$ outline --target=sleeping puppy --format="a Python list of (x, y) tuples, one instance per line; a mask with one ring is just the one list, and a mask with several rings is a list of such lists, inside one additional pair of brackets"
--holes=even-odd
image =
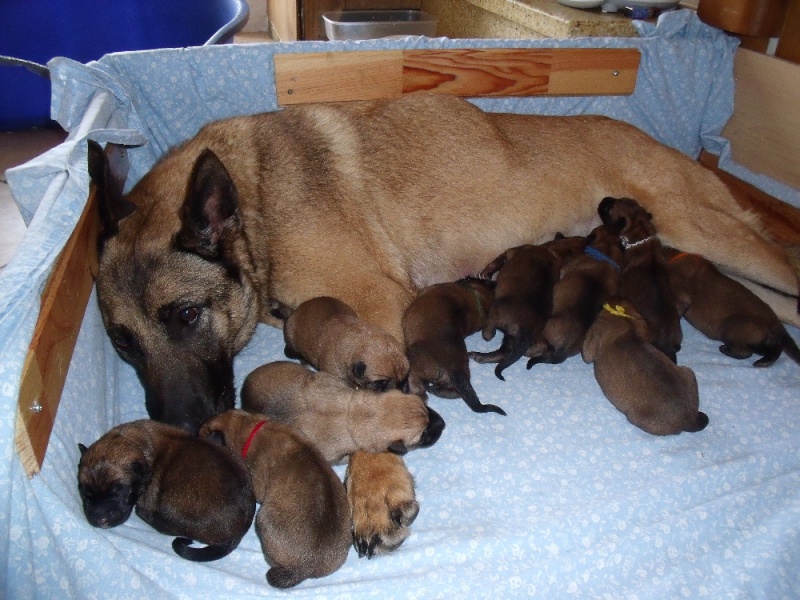
[(484, 268), (479, 276), (490, 279), (497, 272), (495, 295), (482, 336), (487, 341), (494, 337), (498, 329), (504, 333), (504, 338), (499, 349), (489, 353), (470, 352), (469, 356), (480, 363), (497, 363), (494, 374), (503, 381), (502, 371), (517, 361), (539, 337), (552, 311), (554, 285), (558, 281), (563, 260), (583, 249), (581, 238), (565, 238), (561, 236), (552, 241), (538, 246), (524, 245), (509, 249)]
[(606, 226), (599, 226), (592, 231), (585, 241), (586, 245), (582, 254), (568, 261), (562, 269), (561, 279), (555, 284), (553, 294), (553, 310), (538, 341), (531, 346), (524, 354), (530, 358), (527, 364), (528, 369), (538, 363), (558, 364), (570, 357), (580, 353), (585, 335), (606, 298), (615, 293), (618, 283), (622, 253), (618, 235)]
[(612, 296), (597, 315), (585, 338), (582, 350), (583, 361), (594, 364), (595, 376), (605, 396), (632, 424), (653, 435), (670, 435), (684, 431), (695, 432), (704, 429), (708, 423), (708, 417), (698, 410), (699, 403), (697, 382), (692, 370), (684, 366), (677, 366), (648, 341), (650, 336), (647, 323), (629, 300), (618, 296)]
[(352, 382), (355, 386), (380, 391), (404, 386), (409, 370), (409, 363), (401, 343), (394, 337), (381, 328), (362, 319), (346, 303), (331, 297), (324, 296), (308, 300), (299, 305), (286, 319), (284, 329), (287, 357), (301, 359), (317, 369), (331, 373)]
[(755, 361), (754, 367), (770, 367), (779, 357), (783, 351), (800, 365), (800, 350), (772, 309), (745, 286), (720, 272), (711, 262), (699, 255), (686, 253), (670, 248), (665, 248), (671, 283), (676, 294), (679, 312), (694, 327), (711, 339), (723, 342), (719, 349), (723, 354), (738, 359), (747, 359), (755, 353), (763, 357)]
[(662, 248), (650, 213), (645, 210), (634, 200), (627, 198), (617, 198), (605, 197), (598, 206), (598, 213), (603, 223), (618, 232), (623, 250), (622, 269), (618, 286), (618, 294), (631, 300), (637, 310), (647, 322), (653, 345), (675, 362), (682, 342), (682, 330), (668, 271)]
[(285, 361), (276, 361), (257, 368), (246, 377), (241, 390), (242, 408), (247, 411), (260, 413), (275, 421), (293, 427), (314, 444), (328, 461), (339, 463), (357, 451), (404, 453), (412, 449), (431, 446), (438, 440), (444, 428), (444, 422), (440, 415), (426, 406), (418, 396), (395, 390), (380, 393), (368, 390), (355, 390), (341, 379), (324, 371), (316, 372), (296, 363)]
[(269, 584), (278, 588), (289, 588), (308, 578), (323, 577), (336, 571), (345, 561), (352, 541), (349, 508), (346, 491), (342, 482), (325, 459), (314, 446), (289, 427), (240, 410), (229, 410), (212, 418), (200, 427), (200, 437), (210, 437), (244, 457), (252, 478), (256, 501), (261, 505), (256, 515), (256, 529), (266, 561), (271, 567), (265, 575)]
[[(255, 498), (249, 473), (239, 456), (226, 449), (191, 436), (179, 428), (148, 420), (141, 420), (120, 425), (109, 431), (88, 448), (79, 443), (81, 454), (78, 470), (78, 486), (87, 520), (95, 527), (110, 528), (125, 522), (134, 508), (139, 517), (161, 533), (178, 537), (172, 543), (174, 551), (183, 558), (194, 561), (211, 561), (226, 556), (237, 546), (250, 527), (255, 511)], [(203, 548), (190, 547), (193, 540), (206, 544)]]
[(465, 339), (469, 335), (481, 330), (485, 325), (493, 298), (494, 283), (487, 279), (466, 278), (456, 282), (436, 284), (423, 289), (405, 312), (402, 323), (411, 369), (409, 377), (409, 392), (423, 396), (428, 391), (435, 395), (448, 398), (461, 397), (472, 410), (479, 413), (494, 412), (505, 415), (505, 411), (494, 405), (481, 403), (470, 382), (469, 359)]

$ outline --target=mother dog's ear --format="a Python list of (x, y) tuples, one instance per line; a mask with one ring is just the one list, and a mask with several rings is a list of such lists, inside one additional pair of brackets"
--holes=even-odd
[(240, 227), (240, 221), (238, 207), (238, 192), (226, 168), (214, 152), (205, 148), (196, 161), (189, 182), (188, 190), (181, 213), (182, 227), (176, 240), (181, 248), (199, 255), (208, 260), (217, 260), (222, 258), (230, 236), (238, 232)]
[(88, 170), (91, 178), (96, 187), (96, 198), (102, 231), (98, 239), (98, 251), (102, 250), (105, 240), (117, 234), (119, 221), (126, 217), (135, 211), (136, 205), (124, 198), (122, 193), (128, 170), (127, 154), (125, 148), (112, 144), (108, 144), (105, 152), (97, 141), (88, 140)]

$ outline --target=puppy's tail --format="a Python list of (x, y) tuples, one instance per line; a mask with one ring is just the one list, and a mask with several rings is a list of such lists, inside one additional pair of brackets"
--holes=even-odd
[(518, 335), (511, 335), (507, 333), (504, 337), (500, 350), (503, 355), (495, 369), (495, 374), (498, 379), (505, 381), (502, 375), (502, 371), (516, 362), (522, 357), (535, 340), (536, 336), (529, 330), (521, 330)]
[(198, 562), (207, 562), (217, 560), (229, 554), (238, 544), (238, 542), (230, 542), (226, 544), (210, 545), (203, 547), (191, 547), (193, 540), (185, 537), (176, 537), (173, 541), (172, 546), (175, 553), (187, 560)]
[(786, 354), (800, 366), (800, 349), (789, 333), (785, 331), (781, 337), (781, 346)]
[(709, 423), (709, 419), (707, 415), (701, 411), (697, 412), (696, 420), (692, 424), (685, 428), (685, 432), (698, 432), (703, 430)]
[(266, 578), (268, 583), (274, 587), (283, 589), (293, 587), (308, 577), (299, 573), (299, 569), (280, 566), (274, 566), (267, 571)]
[(472, 385), (468, 374), (463, 372), (453, 373), (452, 381), (453, 386), (471, 410), (478, 413), (493, 412), (506, 416), (506, 412), (501, 408), (492, 404), (483, 404), (479, 399)]

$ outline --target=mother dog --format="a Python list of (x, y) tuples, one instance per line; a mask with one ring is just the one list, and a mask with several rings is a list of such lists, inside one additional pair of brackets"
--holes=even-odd
[[(722, 183), (693, 160), (656, 142), (632, 126), (595, 116), (553, 117), (488, 114), (454, 97), (414, 95), (394, 100), (298, 106), (274, 113), (236, 118), (207, 125), (195, 137), (168, 153), (125, 197), (116, 192), (103, 153), (93, 144), (89, 170), (98, 186), (102, 228), (98, 296), (105, 325), (118, 353), (135, 367), (145, 388), (148, 413), (153, 417), (195, 431), (205, 419), (234, 405), (233, 358), (250, 338), (258, 321), (279, 325), (269, 310), (275, 303), (293, 308), (314, 296), (333, 296), (349, 304), (359, 315), (402, 339), (401, 316), (420, 288), (473, 275), (507, 248), (551, 239), (555, 232), (584, 234), (596, 223), (598, 201), (607, 196), (636, 198), (651, 214), (665, 243), (708, 257), (727, 271), (754, 282), (783, 320), (797, 323), (797, 277), (780, 250), (764, 239), (755, 218), (741, 210)], [(359, 454), (351, 459), (349, 485), (355, 541), (378, 554), (401, 544), (416, 510), (412, 484), (401, 459), (393, 454)]]

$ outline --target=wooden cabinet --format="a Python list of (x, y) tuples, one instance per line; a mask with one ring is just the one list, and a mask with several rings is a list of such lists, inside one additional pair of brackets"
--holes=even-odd
[(394, 9), (420, 9), (422, 0), (269, 0), (269, 15), (273, 36), (282, 41), (307, 40), (326, 40), (322, 13), (339, 10)]

